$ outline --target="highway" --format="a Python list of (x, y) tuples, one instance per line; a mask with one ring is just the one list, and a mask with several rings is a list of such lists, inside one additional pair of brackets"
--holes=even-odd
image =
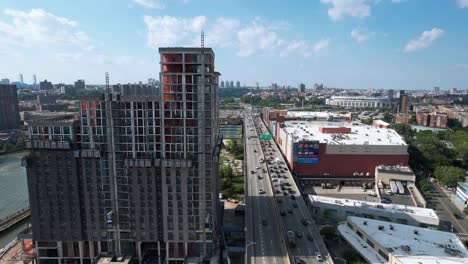
[[(287, 243), (288, 251), (292, 259), (300, 263), (326, 263), (324, 262), (333, 263), (326, 257), (329, 255), (325, 245), (319, 233), (318, 227), (314, 222), (295, 182), (275, 142), (272, 140), (261, 140), (260, 143), (262, 147), (262, 162), (267, 168), (269, 178), (268, 183), (264, 178), (263, 184), (266, 184), (273, 188), (275, 206), (280, 213), (280, 217), (276, 214), (279, 218), (280, 226), (286, 242), (286, 232), (293, 231), (296, 235), (296, 246)], [(255, 117), (254, 122), (256, 125), (255, 131), (259, 137), (262, 134), (270, 134), (263, 122), (259, 117)], [(255, 142), (258, 138), (248, 140)], [(247, 160), (251, 159), (247, 156)]]
[(246, 263), (259, 264), (290, 264), (286, 247), (280, 226), (277, 208), (274, 207), (273, 191), (269, 183), (267, 169), (264, 163), (260, 163), (261, 153), (260, 143), (250, 115), (246, 115), (244, 124), (246, 147), (245, 153), (247, 184), (246, 217), (247, 236), (246, 247)]

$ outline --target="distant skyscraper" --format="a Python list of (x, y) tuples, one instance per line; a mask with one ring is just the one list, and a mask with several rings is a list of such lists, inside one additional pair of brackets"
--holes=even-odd
[(0, 84), (10, 84), (10, 79), (6, 78), (0, 80)]
[(230, 88), (234, 88), (234, 82), (232, 81), (230, 81)]
[(277, 90), (278, 89), (278, 85), (276, 83), (272, 83), (271, 89), (272, 87), (273, 90)]
[(17, 89), (15, 84), (0, 84), (0, 130), (6, 130), (18, 128), (19, 124), (19, 115), (18, 104)]
[(52, 90), (53, 88), (53, 87), (52, 83), (47, 81), (47, 79), (41, 82), (40, 83), (40, 90)]
[(240, 88), (240, 81), (237, 81), (236, 84), (236, 88)]
[(404, 90), (400, 90), (399, 105), (399, 112), (402, 113), (407, 113), (408, 109), (408, 96), (405, 92)]
[(35, 73), (33, 76), (33, 84), (34, 88), (37, 88), (37, 79)]
[(394, 91), (395, 90), (392, 89), (388, 90), (388, 96), (390, 100), (392, 100), (394, 96)]
[(434, 91), (435, 93), (439, 93), (440, 91), (440, 87), (436, 86), (435, 88), (434, 86)]
[(305, 84), (301, 83), (298, 85), (298, 88), (299, 92), (304, 93), (305, 93)]
[(218, 230), (219, 156), (221, 139), (218, 135), (218, 81), (219, 73), (215, 72), (214, 53), (211, 48), (160, 48), (161, 86), (160, 95), (136, 95), (104, 94), (84, 99), (80, 102), (79, 118), (72, 116), (29, 122), (28, 127), (30, 140), (27, 145), (32, 150), (25, 159), (27, 172), (33, 231), (38, 263), (45, 262), (52, 257), (58, 262), (97, 263), (99, 256), (129, 257), (138, 263), (190, 263), (189, 258), (196, 257), (208, 261), (215, 251), (219, 240)]
[(81, 79), (78, 80), (74, 83), (75, 87), (75, 89), (79, 89), (80, 90), (85, 89), (86, 85), (85, 87), (85, 80)]
[(24, 83), (23, 76), (23, 74), (19, 74), (18, 82), (22, 84)]
[(226, 87), (225, 86), (225, 85), (224, 81), (221, 81), (220, 86), (222, 88)]

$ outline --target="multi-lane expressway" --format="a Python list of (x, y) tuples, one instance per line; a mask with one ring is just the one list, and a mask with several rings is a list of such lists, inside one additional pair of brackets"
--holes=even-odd
[(274, 206), (273, 191), (269, 183), (267, 169), (264, 164), (260, 163), (261, 151), (260, 145), (252, 118), (249, 114), (245, 118), (246, 157), (245, 158), (247, 170), (247, 190), (246, 213), (247, 238), (246, 245), (246, 263), (261, 264), (283, 264), (290, 263), (288, 258), (283, 236), (279, 225)]
[[(248, 112), (245, 116), (246, 156), (248, 186), (247, 197), (247, 254), (249, 263), (288, 263), (292, 261), (298, 263), (317, 263), (332, 262), (327, 258), (328, 252), (307, 208), (279, 150), (273, 140), (259, 140), (261, 134), (269, 134), (261, 119)], [(285, 234), (289, 231), (294, 234), (295, 245), (290, 244)]]

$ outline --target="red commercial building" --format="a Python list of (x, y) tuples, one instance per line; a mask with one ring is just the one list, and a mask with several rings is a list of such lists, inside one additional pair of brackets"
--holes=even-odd
[(344, 183), (358, 181), (373, 181), (375, 172), (375, 167), (382, 164), (387, 165), (408, 165), (407, 145), (400, 136), (393, 130), (376, 126), (360, 125), (342, 122), (304, 121), (277, 122), (276, 131), (276, 139), (294, 174), (301, 180), (317, 184), (326, 181), (336, 181)]

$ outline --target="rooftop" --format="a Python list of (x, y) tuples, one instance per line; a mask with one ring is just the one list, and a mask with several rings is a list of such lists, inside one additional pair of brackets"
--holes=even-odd
[(286, 117), (287, 118), (309, 118), (314, 119), (312, 118), (323, 119), (327, 119), (331, 116), (336, 117), (346, 117), (346, 115), (342, 114), (334, 113), (322, 112), (302, 111), (288, 111)]
[(468, 252), (462, 243), (454, 233), (444, 232), (430, 229), (411, 226), (364, 218), (349, 216), (348, 221), (352, 223), (383, 247), (387, 249), (393, 256), (432, 256), (440, 258), (462, 258), (468, 261)]
[(413, 173), (412, 169), (408, 166), (394, 165), (380, 165), (376, 167), (377, 170), (383, 172), (397, 173), (410, 174), (412, 175)]
[[(288, 121), (284, 123), (284, 130), (290, 135), (294, 135), (294, 141), (296, 142), (303, 139), (308, 140), (319, 140), (320, 143), (325, 143), (333, 145), (406, 145), (402, 138), (398, 133), (391, 129), (387, 129), (377, 128), (372, 126), (353, 123), (341, 122), (301, 121)], [(320, 127), (344, 127), (351, 128), (351, 133), (345, 134), (332, 134), (322, 133), (319, 131)]]
[(468, 263), (468, 259), (462, 259), (454, 257), (444, 257), (442, 260), (440, 257), (436, 256), (396, 256), (398, 257), (394, 257), (401, 263), (408, 264), (456, 264), (462, 264), (462, 263), (466, 264)]
[(371, 209), (393, 212), (399, 212), (415, 216), (437, 219), (439, 219), (437, 215), (433, 209), (402, 205), (396, 204), (388, 204), (356, 200), (346, 199), (342, 199), (330, 197), (312, 195), (308, 195), (312, 205), (314, 202), (321, 203), (333, 204), (341, 206), (364, 207)]

